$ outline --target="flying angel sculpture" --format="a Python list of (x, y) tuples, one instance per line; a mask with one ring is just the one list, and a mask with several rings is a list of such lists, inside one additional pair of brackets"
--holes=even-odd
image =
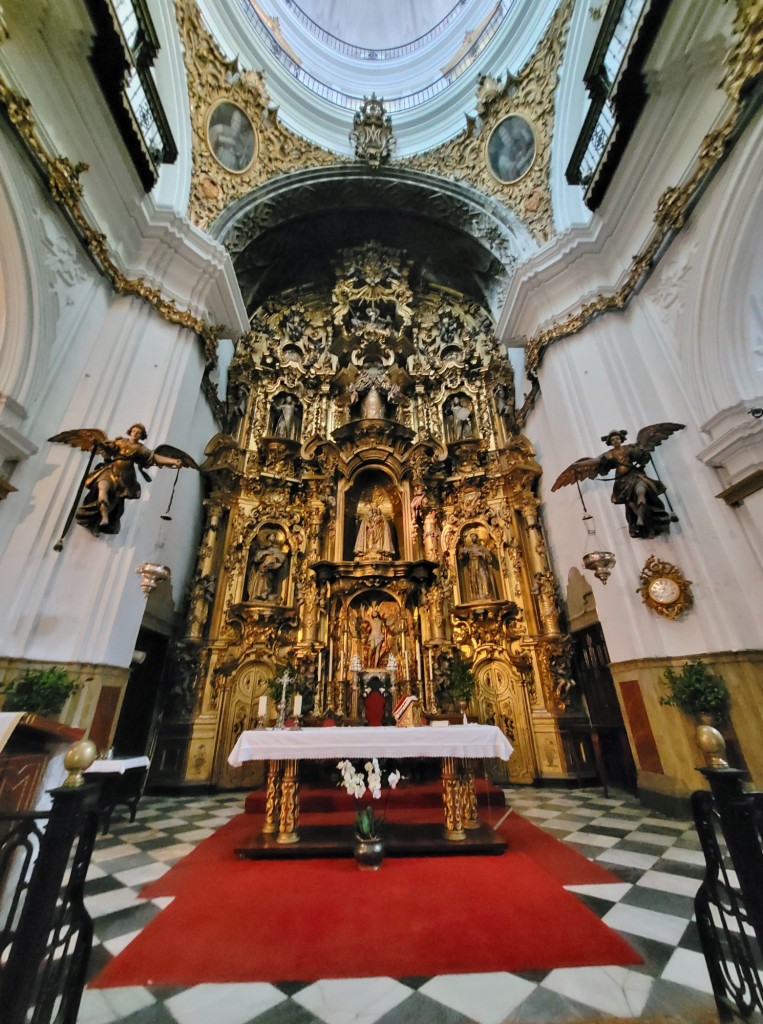
[(655, 448), (685, 425), (667, 422), (649, 425), (639, 430), (635, 443), (625, 444), (627, 430), (612, 430), (600, 439), (611, 447), (598, 457), (579, 459), (563, 471), (552, 486), (552, 491), (581, 480), (588, 479), (614, 471), (614, 483), (611, 502), (624, 505), (630, 536), (638, 538), (650, 538), (669, 531), (670, 523), (679, 521), (676, 515), (666, 509), (660, 497), (667, 489), (661, 480), (649, 477), (644, 471)]
[[(61, 550), (63, 540), (75, 516), (78, 523), (97, 535), (101, 533), (115, 534), (119, 533), (125, 501), (140, 498), (141, 490), (136, 471), (147, 481), (152, 480), (145, 470), (152, 466), (175, 468), (187, 467), (199, 470), (197, 463), (184, 451), (169, 445), (160, 445), (153, 451), (143, 443), (147, 437), (146, 429), (140, 422), (129, 427), (126, 435), (111, 440), (103, 431), (95, 428), (82, 428), (64, 431), (49, 438), (49, 442), (62, 443), (90, 452), (90, 458), (60, 540), (55, 544), (55, 550)], [(103, 460), (91, 469), (95, 455), (100, 455)], [(84, 490), (86, 494), (81, 506), (77, 507)]]

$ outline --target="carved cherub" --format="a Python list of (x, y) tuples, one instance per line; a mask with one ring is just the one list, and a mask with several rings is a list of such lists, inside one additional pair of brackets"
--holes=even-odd
[[(146, 481), (152, 480), (145, 470), (152, 466), (176, 468), (187, 467), (199, 470), (197, 463), (184, 451), (169, 445), (162, 445), (153, 450), (144, 445), (147, 434), (143, 424), (137, 423), (129, 427), (126, 435), (110, 440), (104, 432), (95, 428), (82, 428), (64, 431), (49, 438), (50, 442), (67, 444), (92, 454), (74, 502), (75, 508), (84, 489), (85, 499), (76, 511), (76, 521), (97, 535), (101, 533), (115, 534), (119, 532), (125, 501), (140, 498), (141, 490), (136, 473), (136, 467)], [(59, 551), (74, 514), (74, 507), (69, 516), (61, 539), (55, 547)], [(103, 460), (91, 471), (92, 461), (99, 454)]]
[(675, 515), (667, 511), (660, 497), (667, 490), (662, 481), (650, 477), (644, 472), (654, 449), (675, 432), (685, 427), (681, 424), (668, 422), (649, 425), (639, 430), (635, 443), (623, 444), (628, 432), (624, 430), (612, 430), (600, 439), (611, 448), (596, 458), (581, 458), (566, 468), (558, 477), (551, 489), (553, 491), (583, 479), (593, 479), (614, 470), (613, 503), (624, 505), (630, 536), (640, 538), (650, 538), (669, 531), (670, 523), (679, 521)]

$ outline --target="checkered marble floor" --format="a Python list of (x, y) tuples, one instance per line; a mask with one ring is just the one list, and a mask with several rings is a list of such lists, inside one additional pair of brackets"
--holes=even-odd
[[(569, 1021), (594, 1018), (670, 1016), (690, 1022), (715, 1019), (711, 989), (694, 922), (692, 900), (703, 874), (703, 860), (692, 824), (653, 813), (622, 792), (605, 799), (600, 790), (540, 790), (516, 787), (506, 792), (509, 805), (529, 820), (610, 870), (620, 882), (567, 887), (608, 925), (622, 934), (644, 958), (643, 965), (425, 977), (330, 980), (308, 983), (203, 984), (189, 988), (132, 987), (85, 991), (77, 1024), (251, 1024), (500, 1024), (504, 1022)], [(223, 794), (209, 797), (143, 798), (134, 825), (115, 814), (110, 833), (97, 839), (85, 900), (96, 925), (90, 977), (129, 943), (173, 898), (139, 899), (140, 888), (158, 877), (242, 809), (242, 794)]]

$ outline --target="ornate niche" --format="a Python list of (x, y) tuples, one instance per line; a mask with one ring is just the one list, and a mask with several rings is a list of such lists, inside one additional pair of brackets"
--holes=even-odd
[(495, 554), (495, 546), (486, 527), (479, 523), (466, 525), (462, 530), (456, 550), (458, 562), (458, 584), (459, 604), (484, 604), (502, 600), (502, 594), (500, 566)]
[(245, 573), (243, 599), (247, 603), (262, 603), (276, 605), (284, 605), (289, 604), (291, 553), (284, 531), (278, 524), (266, 523), (256, 533), (249, 548)]
[(342, 543), (342, 560), (367, 562), (376, 560), (389, 561), (400, 557), (404, 539), (402, 507), (398, 489), (384, 472), (374, 467), (360, 471), (346, 492), (344, 498), (344, 525)]
[(279, 391), (270, 401), (268, 436), (285, 440), (297, 442), (301, 439), (303, 412), (302, 404), (296, 396), (286, 391)]

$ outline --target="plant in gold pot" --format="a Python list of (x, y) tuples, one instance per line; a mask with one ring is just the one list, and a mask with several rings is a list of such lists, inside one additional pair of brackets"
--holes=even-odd
[(704, 663), (697, 659), (691, 659), (684, 664), (678, 672), (671, 668), (665, 671), (663, 679), (669, 694), (661, 699), (662, 704), (676, 706), (695, 721), (697, 742), (703, 753), (708, 755), (710, 767), (728, 767), (723, 755), (725, 751), (725, 741), (716, 726), (722, 726), (728, 722), (731, 699), (729, 691), (723, 679), (712, 672)]
[(466, 709), (472, 697), (476, 682), (473, 672), (459, 649), (456, 649), (451, 659), (444, 685), (441, 689), (440, 695), (442, 706), (459, 709), (464, 716)]
[(33, 669), (24, 669), (20, 675), (12, 680), (0, 685), (0, 693), (3, 697), (3, 711), (22, 711), (50, 717), (59, 714), (69, 697), (81, 689), (82, 684), (61, 667), (51, 666), (47, 668)]

